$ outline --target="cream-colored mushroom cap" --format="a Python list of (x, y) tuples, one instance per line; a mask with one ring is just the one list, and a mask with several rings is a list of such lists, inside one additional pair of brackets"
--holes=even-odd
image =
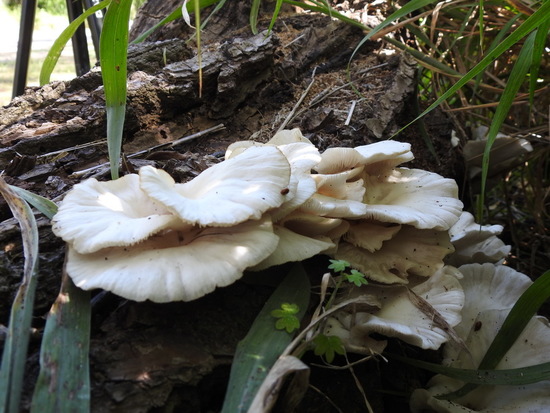
[(368, 205), (364, 218), (384, 222), (402, 224), (408, 224), (420, 229), (428, 229), (447, 230), (459, 220), (463, 205), (458, 198), (458, 189), (455, 181), (430, 172), (416, 169), (397, 168), (380, 175), (364, 175), (366, 191), (363, 202)]
[(290, 130), (286, 129), (278, 132), (268, 141), (268, 144), (277, 146), (282, 145), (301, 142), (304, 143), (312, 144), (310, 140), (303, 136), (299, 128), (295, 128)]
[[(371, 279), (385, 284), (398, 283), (407, 283), (409, 275), (430, 276), (444, 266), (443, 258), (453, 250), (446, 231), (420, 230), (413, 227), (404, 225), (389, 240), (383, 241), (381, 248), (373, 252), (347, 242), (340, 242), (337, 252), (334, 254), (335, 258), (347, 261)], [(355, 242), (363, 242), (359, 237)], [(385, 237), (391, 234), (385, 233)]]
[(410, 144), (393, 141), (384, 141), (353, 148), (330, 148), (323, 152), (321, 162), (316, 166), (315, 170), (320, 173), (325, 174), (330, 174), (337, 173), (352, 169), (359, 166), (379, 164), (378, 167), (382, 167), (390, 169), (404, 162), (410, 161), (414, 158), (410, 149)]
[(259, 219), (265, 211), (278, 207), (286, 200), (285, 189), (289, 186), (290, 174), (290, 166), (285, 156), (278, 148), (271, 146), (252, 147), (235, 157), (210, 167), (191, 181), (183, 184), (177, 184), (166, 172), (147, 166), (140, 169), (140, 186), (152, 198), (159, 202), (186, 222), (203, 226), (229, 226), (251, 219)]
[[(481, 412), (486, 413), (512, 413), (521, 412), (546, 413), (550, 404), (550, 379), (531, 384), (494, 386), (490, 385), (481, 385), (466, 395), (454, 400), (442, 400), (434, 396), (451, 393), (462, 387), (464, 383), (441, 375), (436, 375), (429, 381), (427, 390), (419, 389), (414, 391), (410, 401), (411, 411), (417, 413), (428, 411), (443, 413)], [(541, 317), (533, 317), (499, 364), (496, 369), (511, 369), (536, 365), (550, 362), (550, 356), (547, 350), (550, 346), (550, 327), (547, 320)], [(461, 353), (451, 366), (461, 368), (477, 368), (498, 331), (502, 326), (509, 310), (483, 310), (476, 318), (478, 328), (471, 330), (465, 345), (470, 350), (470, 354)]]
[(386, 336), (399, 338), (408, 343), (424, 349), (437, 349), (450, 339), (449, 328), (459, 323), (461, 318), (460, 312), (464, 303), (464, 294), (457, 278), (458, 273), (454, 267), (445, 267), (428, 279), (409, 290), (406, 286), (385, 286), (367, 285), (360, 290), (379, 298), (381, 302), (381, 309), (372, 313), (363, 312), (355, 314), (355, 326), (351, 329), (355, 343), (360, 336), (368, 336), (373, 333), (378, 333)]
[[(465, 292), (465, 304), (462, 313), (462, 321), (456, 327), (457, 334), (466, 339), (479, 313), (485, 310), (504, 309), (510, 309), (521, 295), (532, 283), (529, 277), (506, 266), (487, 263), (483, 264), (467, 264), (458, 268), (463, 276), (460, 282)], [(456, 358), (456, 352), (461, 350), (449, 345), (445, 350), (445, 357), (451, 359)]]
[(203, 228), (195, 227), (186, 231), (167, 231), (156, 235), (132, 247), (116, 247), (104, 249), (92, 254), (80, 254), (69, 245), (67, 271), (77, 286), (86, 290), (100, 288), (114, 293), (122, 297), (137, 301), (151, 300), (155, 302), (186, 301), (193, 300), (213, 291), (217, 287), (227, 286), (240, 278), (245, 269), (258, 263), (271, 254), (277, 246), (278, 238), (273, 232), (271, 223), (268, 218), (256, 221), (249, 221), (231, 227), (217, 228)]
[(504, 244), (505, 243), (496, 236), (502, 232), (503, 228), (501, 225), (482, 225), (475, 223), (473, 215), (468, 212), (464, 211), (457, 222), (449, 229), (452, 244), (455, 248), (455, 252), (446, 258), (446, 262), (451, 265), (458, 266), (471, 263), (496, 262), (504, 258), (509, 254), (511, 247)]
[(66, 195), (52, 221), (52, 229), (55, 234), (71, 245), (77, 251), (83, 254), (92, 253), (104, 248), (118, 246), (127, 246), (135, 244), (165, 229), (181, 225), (180, 219), (174, 215), (162, 204), (150, 198), (140, 189), (138, 175), (131, 174), (114, 181), (100, 182), (92, 178), (75, 185), (71, 191)]

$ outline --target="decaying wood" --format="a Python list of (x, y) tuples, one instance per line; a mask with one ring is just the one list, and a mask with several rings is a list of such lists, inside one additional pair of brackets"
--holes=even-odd
[[(361, 97), (350, 87), (346, 70), (349, 58), (363, 34), (358, 30), (321, 16), (289, 15), (280, 18), (273, 32), (252, 35), (246, 27), (225, 36), (226, 40), (206, 42), (202, 48), (203, 88), (199, 96), (198, 61), (195, 50), (179, 38), (132, 46), (130, 52), (127, 111), (123, 149), (126, 154), (140, 153), (128, 159), (127, 171), (149, 162), (164, 168), (180, 182), (190, 179), (221, 158), (227, 145), (238, 140), (251, 139), (266, 141), (289, 117), (288, 128), (297, 127), (322, 150), (330, 146), (356, 146), (387, 138), (412, 118), (408, 103), (414, 91), (416, 65), (408, 55), (383, 55), (380, 43), (368, 43), (355, 57), (351, 66), (351, 77)], [(238, 340), (243, 337), (270, 289), (238, 283), (191, 303), (158, 304), (129, 302), (107, 294), (97, 299), (94, 308), (91, 352), (94, 412), (217, 411), (224, 394), (231, 358)], [(106, 179), (106, 168), (92, 169), (89, 174), (75, 173), (106, 162), (104, 95), (99, 68), (69, 82), (55, 82), (40, 88), (32, 88), (0, 111), (0, 169), (4, 169), (10, 184), (18, 185), (52, 199), (59, 197), (80, 180), (92, 174), (100, 179)], [(18, 231), (5, 208), (0, 208), (2, 223), (0, 227), (0, 324), (5, 324), (22, 265)], [(39, 321), (54, 300), (59, 286), (64, 244), (53, 236), (46, 220), (41, 218), (41, 274), (36, 313)], [(448, 127), (442, 136), (436, 136), (434, 141), (441, 157), (447, 160), (438, 172), (453, 177), (455, 165)], [(433, 164), (414, 128), (400, 139), (414, 141), (413, 150), (422, 163)], [(220, 124), (224, 126), (217, 131), (174, 146), (165, 145)], [(38, 366), (31, 363), (28, 376), (30, 384)]]

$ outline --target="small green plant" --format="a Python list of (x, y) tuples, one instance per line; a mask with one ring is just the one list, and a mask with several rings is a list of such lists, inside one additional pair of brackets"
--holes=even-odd
[[(352, 269), (348, 272), (345, 271), (352, 266), (350, 263), (344, 260), (330, 260), (331, 264), (327, 267), (335, 272), (340, 273), (342, 279), (354, 284), (358, 287), (369, 284), (364, 274), (354, 269)], [(341, 282), (337, 285), (340, 286)]]
[(278, 330), (286, 330), (289, 334), (300, 327), (300, 321), (296, 315), (299, 313), (299, 306), (293, 303), (282, 303), (279, 309), (271, 311), (271, 315), (277, 319), (275, 326)]
[(313, 350), (315, 355), (322, 357), (327, 361), (325, 362), (331, 363), (334, 359), (336, 354), (344, 355), (345, 351), (344, 347), (340, 338), (336, 336), (329, 336), (322, 334), (318, 334), (312, 341), (314, 348)]

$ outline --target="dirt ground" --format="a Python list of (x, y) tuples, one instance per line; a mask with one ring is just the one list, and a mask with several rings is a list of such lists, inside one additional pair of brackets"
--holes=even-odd
[[(265, 142), (280, 128), (299, 128), (321, 151), (332, 146), (357, 146), (389, 138), (418, 113), (415, 108), (416, 64), (409, 56), (393, 51), (381, 42), (367, 42), (355, 56), (348, 71), (348, 60), (364, 33), (326, 17), (285, 11), (271, 34), (252, 35), (246, 23), (237, 30), (216, 31), (229, 16), (214, 22), (203, 46), (203, 91), (199, 96), (196, 50), (179, 39), (170, 40), (169, 33), (159, 34), (156, 43), (148, 43), (131, 48), (127, 117), (123, 150), (127, 159), (122, 172), (133, 172), (146, 163), (166, 169), (178, 182), (187, 181), (222, 158), (226, 147), (234, 141), (250, 139)], [(247, 275), (244, 280), (191, 303), (156, 304), (131, 302), (109, 294), (97, 296), (93, 309), (91, 355), (93, 412), (216, 412), (221, 406), (236, 343), (241, 339), (272, 289)], [(56, 82), (39, 89), (34, 87), (0, 111), (0, 166), (8, 182), (55, 200), (84, 178), (107, 179), (104, 99), (98, 70), (68, 82)], [(298, 412), (365, 412), (362, 390), (377, 413), (407, 411), (407, 392), (426, 379), (420, 372), (385, 363), (382, 359), (355, 367), (358, 384), (348, 370), (338, 371), (312, 366), (312, 385)], [(451, 146), (451, 122), (440, 112), (435, 111), (424, 120), (439, 160), (429, 151), (417, 124), (407, 129), (395, 138), (411, 143), (416, 160), (406, 166), (427, 169), (458, 180), (462, 187), (463, 167), (459, 149)], [(36, 375), (40, 333), (45, 316), (58, 291), (64, 252), (63, 243), (52, 235), (47, 220), (41, 220), (41, 272), (34, 326), (38, 332), (31, 346), (27, 381), (29, 393)], [(0, 324), (5, 324), (23, 263), (18, 231), (5, 204), (0, 205), (0, 261)], [(313, 283), (318, 282), (328, 262), (321, 256), (306, 264)], [(409, 353), (416, 351), (394, 343), (398, 352)], [(306, 355), (305, 361), (319, 363), (312, 355)], [(226, 13), (241, 13), (237, 6)]]

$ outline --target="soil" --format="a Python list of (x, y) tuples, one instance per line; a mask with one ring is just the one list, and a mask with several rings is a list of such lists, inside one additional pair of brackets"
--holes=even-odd
[[(416, 62), (409, 56), (395, 52), (380, 42), (367, 42), (355, 55), (348, 70), (349, 59), (364, 33), (324, 16), (283, 11), (270, 35), (265, 32), (269, 19), (259, 21), (260, 33), (253, 36), (245, 20), (240, 27), (232, 16), (249, 15), (237, 6), (228, 4), (202, 40), (203, 79), (200, 91), (195, 47), (162, 31), (153, 41), (132, 46), (129, 57), (128, 103), (123, 148), (125, 156), (122, 173), (133, 172), (146, 163), (165, 169), (180, 183), (190, 179), (223, 158), (225, 148), (234, 141), (251, 139), (265, 143), (279, 128), (299, 128), (321, 151), (334, 145), (351, 147), (388, 139), (416, 116)], [(136, 303), (104, 293), (95, 299), (93, 308), (91, 358), (93, 412), (214, 412), (220, 409), (236, 344), (242, 338), (273, 288), (246, 279), (193, 302), (168, 304)], [(104, 97), (99, 69), (68, 82), (55, 82), (40, 88), (32, 88), (0, 110), (0, 167), (7, 182), (57, 201), (76, 183), (88, 177), (108, 179)], [(337, 371), (312, 366), (311, 386), (297, 412), (366, 412), (362, 389), (376, 412), (407, 411), (407, 391), (427, 378), (417, 372), (387, 365), (382, 359), (356, 366), (357, 383), (348, 370)], [(463, 168), (460, 150), (451, 146), (451, 122), (442, 112), (434, 111), (424, 121), (435, 150), (435, 156), (428, 148), (416, 123), (397, 135), (398, 140), (411, 143), (416, 159), (406, 166), (423, 168), (462, 181)], [(47, 218), (40, 218), (40, 277), (35, 310), (36, 338), (31, 344), (27, 376), (26, 406), (36, 376), (40, 334), (47, 313), (59, 290), (65, 245), (52, 235)], [(23, 260), (18, 228), (5, 204), (0, 204), (0, 324), (7, 324), (10, 306), (19, 282)], [(313, 284), (318, 283), (327, 261), (321, 256), (306, 265)], [(170, 26), (182, 36), (187, 31), (181, 21)], [(320, 363), (308, 353), (306, 362)], [(415, 351), (399, 346), (401, 352)]]

